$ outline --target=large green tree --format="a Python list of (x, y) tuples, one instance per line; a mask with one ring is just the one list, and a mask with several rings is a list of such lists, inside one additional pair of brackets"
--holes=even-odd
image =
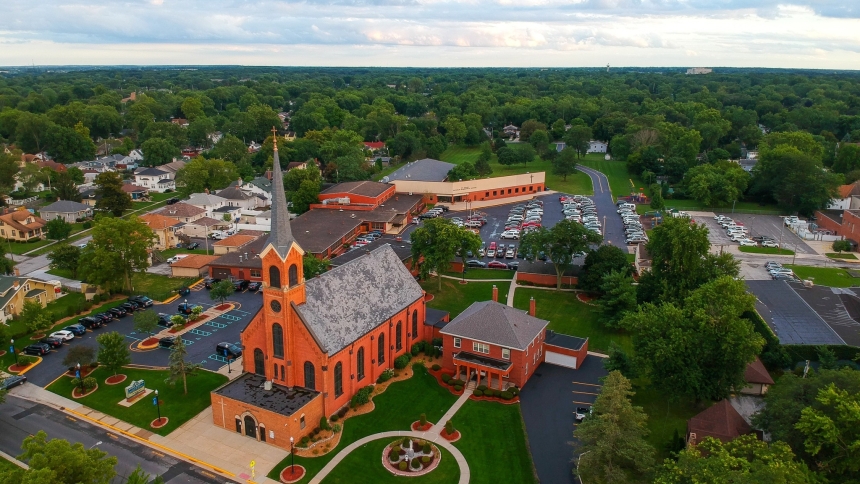
[(577, 288), (592, 292), (600, 293), (604, 275), (613, 271), (623, 273), (627, 275), (632, 273), (632, 265), (627, 257), (627, 253), (615, 245), (602, 245), (595, 250), (589, 251), (584, 262), (583, 268), (578, 278)]
[(468, 230), (456, 226), (450, 220), (443, 218), (433, 218), (428, 220), (411, 234), (412, 260), (419, 261), (419, 271), (422, 278), (427, 278), (431, 271), (437, 274), (439, 291), (442, 286), (442, 273), (448, 271), (451, 263), (459, 253), (462, 260), (468, 251), (477, 252), (481, 244), (481, 240), (479, 236)]
[(88, 137), (88, 130), (81, 125), (82, 131), (71, 128), (57, 125), (53, 125), (46, 131), (45, 138), (46, 150), (57, 162), (64, 163), (71, 163), (81, 161), (94, 159), (96, 152), (96, 147), (92, 140)]
[(125, 340), (125, 336), (116, 331), (100, 334), (96, 339), (99, 345), (98, 356), (98, 362), (102, 365), (110, 372), (116, 375), (121, 368), (131, 362), (129, 349)]
[(231, 182), (238, 180), (238, 173), (235, 165), (227, 161), (218, 159), (208, 159), (201, 157), (197, 157), (187, 163), (176, 174), (177, 191), (185, 197), (193, 193), (202, 193), (206, 189), (213, 191), (227, 187)]
[(150, 138), (142, 143), (141, 148), (144, 155), (144, 159), (143, 163), (147, 166), (155, 166), (165, 164), (172, 162), (174, 158), (180, 156), (181, 152), (172, 140), (164, 138)]
[(61, 218), (56, 218), (56, 219), (48, 221), (45, 226), (47, 238), (54, 240), (63, 240), (69, 237), (73, 226)]
[(832, 383), (826, 387), (819, 390), (816, 399), (819, 405), (815, 407), (807, 407), (802, 410), (800, 419), (795, 427), (804, 437), (804, 449), (814, 459), (815, 467), (834, 480), (856, 482), (860, 479), (860, 415), (860, 393), (843, 390)]
[(77, 187), (77, 185), (70, 174), (66, 172), (61, 172), (56, 174), (56, 178), (53, 182), (52, 186), (52, 190), (57, 199), (81, 202), (81, 194)]
[(122, 190), (123, 180), (121, 175), (116, 172), (104, 172), (97, 175), (94, 180), (96, 187), (96, 194), (99, 198), (96, 203), (95, 209), (100, 211), (109, 213), (116, 217), (120, 217), (124, 212), (132, 207), (132, 201), (130, 195)]
[(601, 287), (600, 287), (602, 294), (597, 303), (601, 312), (604, 317), (602, 324), (607, 327), (612, 328), (616, 327), (619, 321), (629, 312), (635, 310), (637, 306), (636, 291), (633, 278), (628, 271), (613, 271), (603, 275)]
[(577, 125), (571, 127), (564, 136), (565, 145), (574, 151), (578, 158), (584, 156), (587, 152), (593, 135), (592, 131), (588, 126)]
[(750, 178), (747, 172), (737, 163), (723, 161), (715, 164), (705, 164), (692, 168), (685, 173), (684, 182), (687, 195), (707, 206), (726, 206), (741, 199), (748, 185)]
[(641, 407), (634, 407), (631, 400), (634, 394), (630, 381), (618, 371), (612, 371), (605, 379), (592, 408), (592, 414), (587, 416), (577, 427), (573, 434), (574, 438), (578, 440), (576, 461), (579, 477), (583, 482), (612, 484), (630, 482), (637, 480), (651, 471), (654, 461), (654, 450), (646, 440), (649, 431), (647, 427), (647, 416)]
[(0, 484), (110, 484), (116, 474), (114, 468), (118, 462), (116, 457), (111, 457), (105, 452), (97, 448), (86, 448), (80, 443), (70, 444), (67, 440), (57, 439), (48, 440), (46, 433), (41, 430), (25, 439), (22, 444), (23, 453), (17, 458), (26, 462), (29, 466), (28, 470), (19, 469), (15, 466), (10, 470), (0, 473)]
[(576, 169), (578, 156), (576, 152), (573, 148), (566, 147), (558, 154), (552, 162), (553, 168), (553, 174), (562, 176), (564, 181), (566, 181), (567, 176), (575, 173)]
[(131, 278), (134, 272), (145, 270), (148, 266), (149, 250), (154, 246), (155, 236), (150, 228), (136, 216), (128, 219), (102, 217), (97, 219), (92, 230), (92, 239), (83, 251), (80, 258), (79, 271), (82, 277), (89, 282), (110, 289), (119, 289), (132, 290)]
[(744, 282), (725, 275), (694, 290), (682, 303), (665, 302), (658, 305), (647, 303), (639, 307), (638, 311), (628, 313), (620, 324), (632, 332), (637, 365), (649, 375), (652, 383), (668, 395), (693, 397), (697, 400), (718, 400), (727, 397), (733, 388), (741, 389), (744, 385), (744, 374), (746, 367), (761, 351), (765, 341), (756, 332), (751, 322), (741, 316), (754, 309), (755, 297), (747, 292)]
[(594, 244), (599, 244), (602, 240), (601, 234), (588, 229), (578, 223), (568, 220), (563, 220), (549, 229), (542, 227), (523, 236), (520, 243), (519, 251), (527, 259), (532, 261), (542, 253), (546, 255), (554, 266), (557, 277), (557, 289), (561, 289), (563, 275), (571, 266), (575, 254), (581, 252), (589, 250), (590, 246)]
[(81, 249), (74, 245), (69, 245), (63, 242), (47, 255), (51, 269), (56, 269), (69, 271), (74, 279), (77, 275), (81, 253)]

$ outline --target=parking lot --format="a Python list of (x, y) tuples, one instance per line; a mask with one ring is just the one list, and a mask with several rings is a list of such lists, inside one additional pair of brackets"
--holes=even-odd
[[(771, 238), (783, 248), (795, 251), (799, 254), (813, 254), (817, 253), (799, 237), (785, 226), (781, 217), (774, 215), (763, 215), (720, 213), (723, 215), (729, 217), (737, 223), (743, 224), (749, 231), (749, 237), (766, 236)], [(709, 214), (694, 215), (693, 219), (698, 223), (703, 224), (709, 228), (709, 239), (712, 245), (738, 245), (738, 243), (731, 241), (725, 230), (714, 220), (714, 216)]]
[[(189, 361), (200, 364), (208, 370), (217, 370), (227, 363), (223, 356), (215, 354), (215, 346), (221, 342), (240, 343), (240, 333), (262, 306), (262, 295), (246, 292), (235, 292), (227, 301), (236, 304), (237, 308), (197, 326), (183, 334), (183, 340), (187, 347)], [(132, 363), (150, 366), (167, 366), (169, 349), (162, 348), (146, 351), (136, 350), (136, 344), (141, 340), (148, 338), (149, 334), (141, 334), (134, 331), (133, 316), (129, 315), (94, 331), (88, 331), (83, 337), (78, 337), (43, 357), (43, 361), (25, 374), (30, 382), (43, 386), (50, 383), (58, 376), (68, 369), (61, 364), (65, 354), (72, 345), (86, 345), (98, 349), (96, 337), (103, 332), (116, 331), (124, 335), (130, 346)], [(200, 285), (187, 296), (165, 305), (157, 304), (146, 310), (172, 315), (177, 313), (178, 305), (187, 299), (189, 304), (202, 306), (208, 309), (220, 303), (210, 300), (207, 290)], [(165, 328), (159, 327), (159, 331)]]

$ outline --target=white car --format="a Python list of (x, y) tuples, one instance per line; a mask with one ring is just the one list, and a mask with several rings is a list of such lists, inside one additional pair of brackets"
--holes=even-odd
[(65, 330), (61, 330), (50, 334), (50, 337), (57, 338), (64, 341), (70, 341), (74, 339), (76, 335), (70, 331)]
[(507, 230), (501, 234), (500, 238), (505, 239), (519, 239), (519, 232), (514, 230)]
[(191, 254), (177, 254), (172, 257), (166, 260), (168, 264), (172, 264), (180, 260), (189, 256)]
[(761, 246), (764, 247), (779, 248), (779, 244), (773, 241), (769, 240), (766, 240), (762, 241)]
[(753, 240), (744, 238), (739, 241), (740, 246), (750, 246), (754, 247), (759, 245), (754, 241)]

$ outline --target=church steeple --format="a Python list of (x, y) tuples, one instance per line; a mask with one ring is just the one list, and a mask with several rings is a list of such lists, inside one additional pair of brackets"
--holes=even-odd
[(272, 245), (281, 257), (285, 258), (294, 240), (291, 230), (289, 214), (285, 195), (285, 191), (283, 181), (283, 176), (280, 164), (277, 143), (277, 133), (274, 127), (272, 128), (274, 145), (272, 178), (271, 231), (268, 240), (267, 245)]

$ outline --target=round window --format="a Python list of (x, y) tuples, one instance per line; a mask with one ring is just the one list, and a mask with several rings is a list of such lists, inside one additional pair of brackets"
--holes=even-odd
[(270, 304), (272, 311), (276, 312), (276, 313), (281, 311), (282, 307), (280, 302), (276, 300), (272, 300)]

